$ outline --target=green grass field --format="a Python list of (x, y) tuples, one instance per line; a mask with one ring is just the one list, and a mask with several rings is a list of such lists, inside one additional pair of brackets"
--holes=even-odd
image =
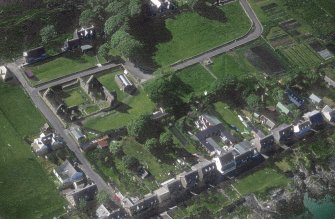
[(86, 93), (79, 87), (77, 87), (67, 92), (67, 94), (70, 96), (66, 98), (65, 97), (64, 101), (66, 105), (70, 107), (73, 106), (77, 106), (85, 103), (89, 103), (90, 101), (90, 100)]
[(159, 65), (164, 66), (175, 62), (198, 54), (241, 36), (247, 33), (251, 25), (250, 21), (237, 1), (226, 5), (222, 8), (228, 20), (225, 23), (208, 19), (199, 15), (195, 12), (187, 12), (180, 14), (173, 18), (168, 19), (166, 22), (167, 29), (171, 32), (172, 38), (169, 42), (160, 44), (156, 46), (157, 50), (154, 59)]
[(222, 102), (218, 102), (214, 104), (215, 110), (220, 115), (221, 119), (228, 123), (228, 124), (236, 126), (242, 132), (245, 128), (244, 126), (239, 119), (237, 113), (231, 110), (229, 106), (226, 104)]
[(63, 207), (65, 203), (58, 192), (51, 178), (42, 167), (36, 156), (32, 153), (28, 144), (23, 141), (23, 137), (37, 134), (45, 121), (33, 106), (28, 98), (19, 87), (4, 86), (0, 83), (0, 189), (1, 193), (0, 198), (0, 218), (50, 218), (62, 214), (64, 211)]
[(261, 194), (268, 191), (268, 190), (273, 188), (286, 186), (290, 181), (287, 177), (278, 173), (274, 170), (269, 168), (265, 168), (257, 171), (245, 177), (240, 179), (235, 183), (234, 182), (234, 187), (238, 190), (241, 195), (246, 195), (252, 193), (256, 193)]
[(122, 74), (123, 72), (122, 70), (118, 70), (116, 71), (112, 71), (114, 72), (107, 73), (99, 77), (98, 79), (103, 85), (104, 86), (111, 92), (112, 91), (116, 91), (118, 100), (122, 101), (122, 100), (128, 96), (129, 96), (128, 94), (120, 90), (120, 89), (115, 80), (115, 75), (118, 74)]
[(257, 72), (257, 71), (254, 66), (251, 65), (243, 55), (243, 51), (242, 50), (238, 52), (232, 52), (221, 55), (216, 57), (212, 59), (213, 63), (209, 67), (210, 70), (215, 74), (218, 79), (223, 79), (228, 75), (240, 75), (253, 73)]
[(199, 94), (203, 93), (204, 91), (208, 91), (215, 79), (204, 67), (199, 64), (198, 64), (191, 66), (182, 70), (177, 73), (179, 77), (183, 82), (191, 87), (194, 93)]
[(77, 56), (73, 56), (70, 55), (66, 56), (62, 56), (49, 61), (38, 63), (32, 66), (28, 67), (33, 73), (38, 80), (36, 81), (30, 81), (35, 85), (41, 83), (64, 76), (90, 68), (96, 66), (97, 62), (96, 57), (87, 55)]
[[(135, 96), (130, 96), (123, 101), (124, 105), (112, 111), (112, 113), (102, 117), (96, 117), (90, 118), (84, 122), (84, 126), (102, 132), (121, 127), (125, 126), (132, 120), (145, 113), (150, 113), (154, 110), (154, 105), (143, 90), (144, 89), (139, 89), (139, 94)], [(126, 109), (120, 109), (124, 107)]]

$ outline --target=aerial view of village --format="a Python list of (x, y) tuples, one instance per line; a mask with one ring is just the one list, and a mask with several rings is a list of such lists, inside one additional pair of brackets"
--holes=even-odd
[(0, 219), (33, 219), (37, 218), (58, 219), (209, 219), (213, 218), (250, 219), (335, 219), (335, 0), (0, 0)]

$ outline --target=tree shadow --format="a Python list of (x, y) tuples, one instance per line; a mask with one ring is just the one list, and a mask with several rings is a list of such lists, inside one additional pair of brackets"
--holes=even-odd
[(194, 9), (199, 15), (208, 19), (217, 21), (222, 22), (226, 22), (227, 20), (227, 16), (226, 18), (225, 13), (216, 6), (209, 3), (205, 0), (199, 0), (194, 7)]
[(143, 48), (134, 55), (131, 59), (136, 63), (141, 63), (142, 67), (149, 71), (156, 68), (160, 67), (153, 59), (154, 55), (157, 50), (156, 45), (161, 43), (168, 42), (172, 39), (172, 35), (170, 31), (166, 28), (165, 21), (167, 19), (160, 17), (150, 18), (146, 16), (143, 11), (142, 14), (138, 16), (131, 18), (128, 23), (130, 28), (129, 33), (142, 43), (144, 44)]
[(120, 102), (119, 101), (118, 106), (115, 110), (118, 112), (123, 113), (129, 113), (128, 110), (132, 109), (130, 108), (133, 108), (128, 105), (122, 102)]

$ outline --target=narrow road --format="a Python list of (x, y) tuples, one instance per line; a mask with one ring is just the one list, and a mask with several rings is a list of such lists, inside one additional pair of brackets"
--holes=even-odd
[(69, 136), (68, 132), (58, 118), (50, 109), (45, 103), (42, 99), (37, 89), (30, 87), (23, 75), (22, 71), (18, 67), (16, 63), (11, 63), (7, 65), (9, 70), (13, 73), (22, 85), (24, 89), (28, 94), (37, 108), (39, 109), (50, 124), (61, 136), (64, 140), (68, 147), (76, 156), (82, 165), (82, 169), (86, 176), (95, 182), (99, 190), (103, 190), (112, 195), (116, 192), (93, 170), (90, 164), (85, 157), (81, 152), (78, 146), (71, 136)]
[(263, 28), (261, 24), (253, 10), (247, 0), (240, 0), (240, 3), (245, 12), (251, 21), (252, 23), (252, 29), (245, 36), (230, 42), (222, 46), (213, 49), (198, 55), (171, 65), (172, 68), (176, 70), (180, 70), (200, 62), (204, 60), (221, 54), (229, 51), (235, 48), (248, 43), (255, 40), (260, 37), (263, 31)]

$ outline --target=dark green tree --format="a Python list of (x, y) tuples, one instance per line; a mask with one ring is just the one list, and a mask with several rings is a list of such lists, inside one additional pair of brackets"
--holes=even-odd
[(55, 29), (54, 25), (48, 25), (44, 27), (40, 30), (40, 34), (42, 41), (43, 44), (47, 44), (49, 43), (57, 37), (57, 33)]
[(88, 26), (94, 23), (94, 19), (96, 18), (96, 15), (92, 9), (87, 9), (83, 11), (80, 16), (79, 20), (79, 24), (82, 26)]
[(259, 110), (261, 105), (261, 99), (258, 95), (252, 94), (251, 94), (246, 98), (246, 102), (248, 106), (249, 110), (252, 110), (250, 111), (255, 112)]
[(103, 191), (99, 191), (96, 197), (96, 199), (99, 205), (100, 204), (105, 204), (110, 201), (110, 196), (107, 192)]
[(145, 143), (144, 147), (148, 150), (151, 151), (155, 151), (158, 147), (159, 149), (160, 144), (156, 138), (150, 138), (152, 139), (148, 139)]
[(149, 114), (145, 114), (143, 115), (129, 123), (127, 127), (128, 133), (129, 135), (134, 137), (140, 141), (144, 141), (152, 136), (152, 132), (156, 129), (154, 121), (151, 119), (151, 115)]
[(172, 147), (173, 145), (173, 137), (171, 133), (169, 132), (163, 132), (160, 136), (159, 141), (162, 146), (168, 147)]
[(126, 157), (125, 155), (122, 159), (123, 163), (124, 164), (126, 168), (133, 170), (140, 165), (139, 161), (135, 158), (131, 156), (126, 155)]

